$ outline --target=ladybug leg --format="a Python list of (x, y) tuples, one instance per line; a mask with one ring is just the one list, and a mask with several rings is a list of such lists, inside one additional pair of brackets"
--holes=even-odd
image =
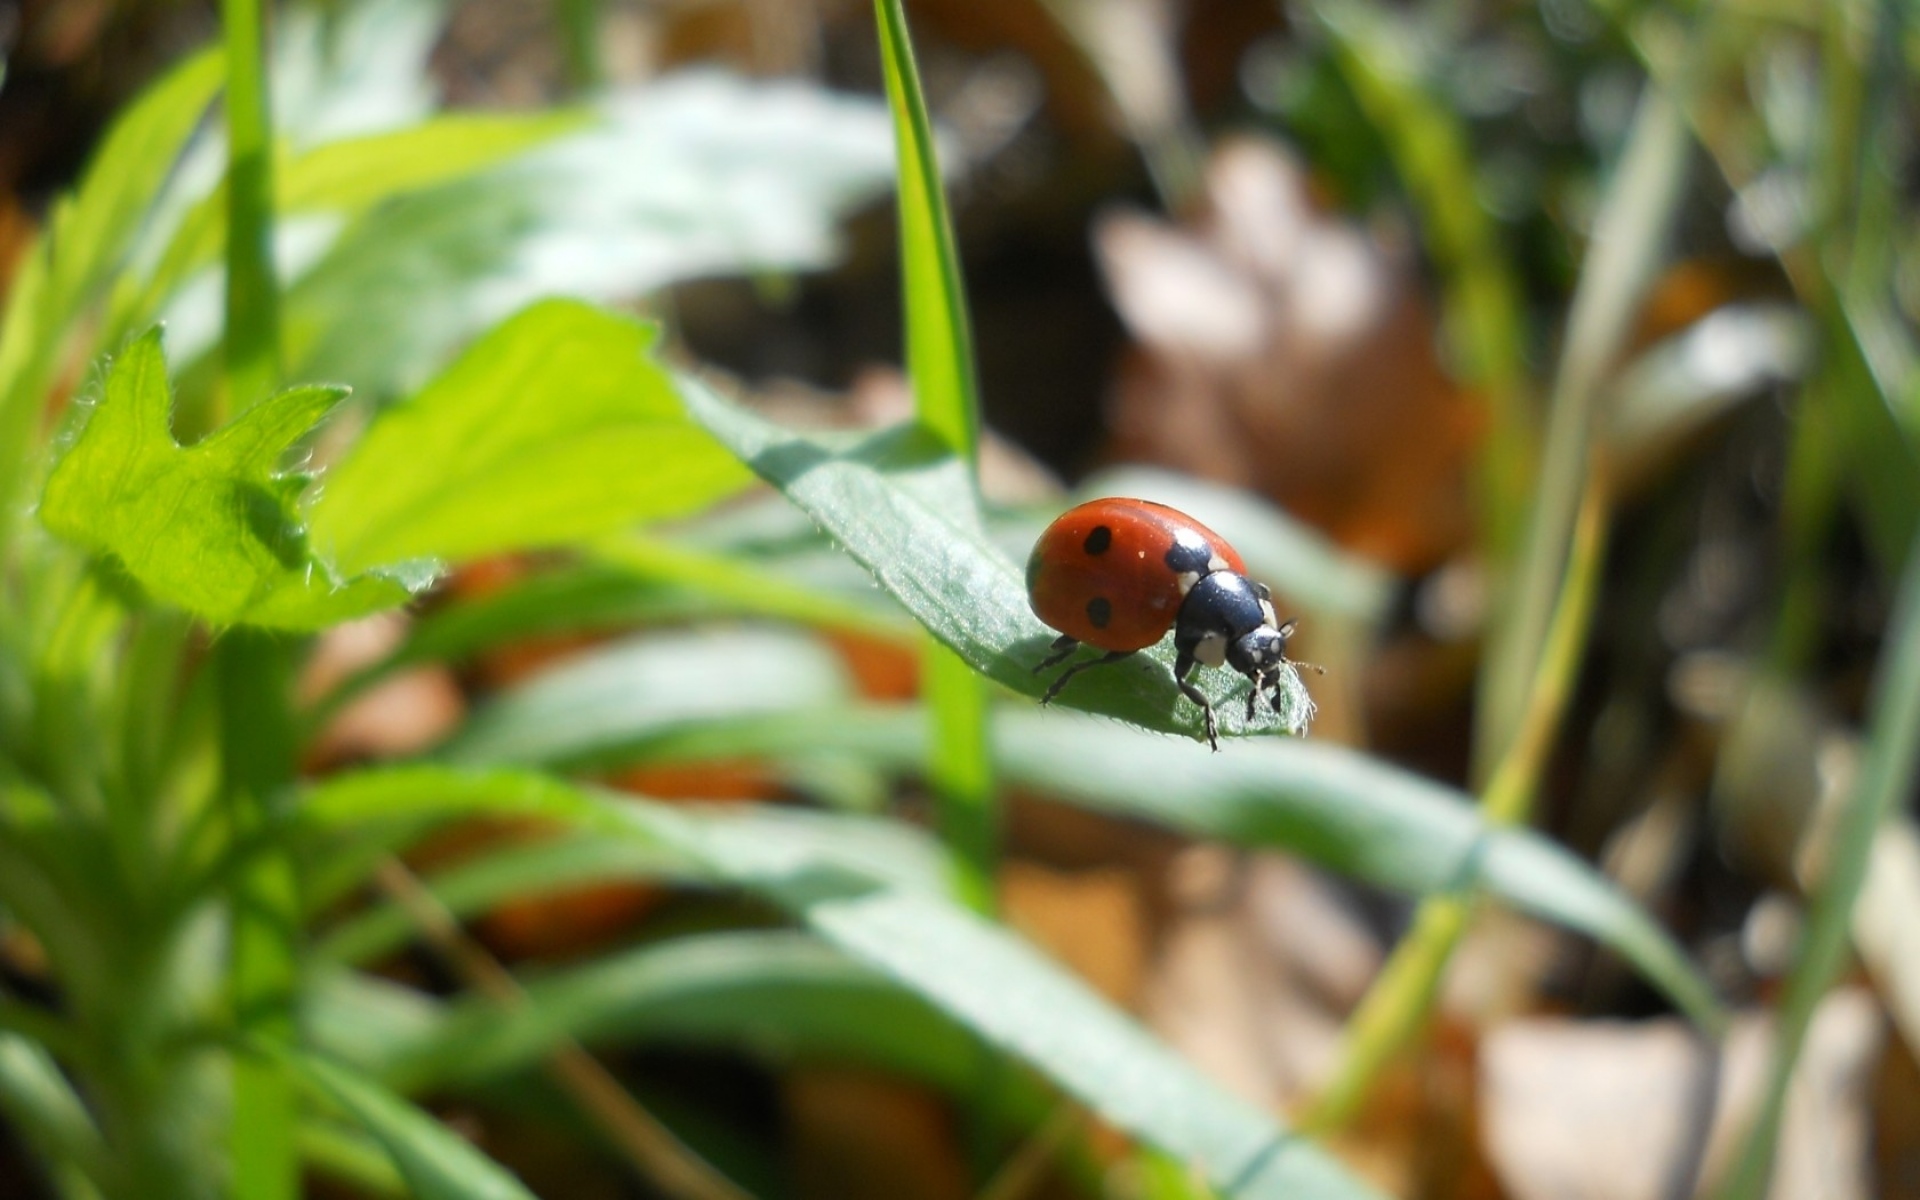
[(1215, 715), (1210, 700), (1186, 678), (1198, 664), (1197, 660), (1188, 648), (1181, 648), (1178, 653), (1174, 670), (1176, 681), (1182, 693), (1203, 710), (1207, 740), (1216, 753), (1219, 749)]
[(1079, 648), (1080, 641), (1070, 635), (1062, 635), (1051, 644), (1049, 655), (1033, 668), (1035, 674), (1063, 661)]
[[(1088, 668), (1114, 662), (1128, 657), (1137, 652), (1129, 650), (1109, 652), (1101, 657), (1075, 664), (1059, 675), (1052, 683), (1042, 697), (1040, 703), (1044, 705), (1050, 703), (1073, 677)], [(1070, 647), (1065, 653), (1071, 653)]]

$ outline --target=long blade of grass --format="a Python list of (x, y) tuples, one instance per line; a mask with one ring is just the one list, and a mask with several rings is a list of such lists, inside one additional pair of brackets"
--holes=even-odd
[[(1543, 467), (1519, 573), (1484, 673), (1475, 749), (1485, 783), (1479, 800), (1489, 826), (1506, 826), (1525, 820), (1550, 741), (1570, 691), (1591, 606), (1605, 509), (1592, 446), (1600, 428), (1603, 384), (1664, 251), (1688, 161), (1686, 128), (1679, 108), (1649, 83), (1623, 156), (1602, 207), (1572, 309), (1568, 339), (1553, 389)], [(1444, 972), (1469, 923), (1471, 888), (1425, 899), (1412, 926), (1356, 1013), (1334, 1082), (1318, 1103), (1310, 1123), (1320, 1128), (1338, 1127), (1356, 1112), (1379, 1070), (1411, 1040), (1430, 1011)]]
[(1475, 759), (1483, 777), (1506, 748), (1520, 724), (1562, 580), (1607, 379), (1666, 249), (1686, 174), (1690, 142), (1680, 106), (1650, 81), (1596, 221), (1570, 312), (1566, 344), (1552, 386), (1545, 447), (1522, 558), (1488, 656), (1476, 729)]
[(268, 1050), (281, 1074), (297, 1077), (312, 1091), (330, 1100), (362, 1126), (385, 1150), (418, 1200), (535, 1200), (532, 1194), (514, 1177), (426, 1113), (357, 1072), (325, 1059), (277, 1047)]
[(540, 814), (673, 850), (717, 881), (750, 890), (787, 909), (829, 942), (904, 984), (991, 1043), (1034, 1065), (1118, 1128), (1183, 1158), (1224, 1193), (1249, 1200), (1358, 1200), (1375, 1195), (1309, 1142), (1289, 1132), (1266, 1114), (1218, 1089), (1135, 1023), (997, 924), (981, 917), (922, 879), (899, 879), (896, 866), (914, 836), (894, 824), (734, 810), (707, 814), (573, 787), (549, 776), (413, 767), (333, 780), (308, 794), (302, 817), (322, 830), (413, 817), (495, 811)]
[[(900, 0), (875, 0), (887, 94), (895, 128), (900, 244), (909, 373), (920, 421), (972, 470), (977, 456), (979, 423), (973, 347), (952, 224), (947, 208), (930, 120)], [(987, 733), (985, 684), (970, 666), (930, 637), (922, 654), (923, 685), (934, 730), (927, 774), (938, 803), (941, 830), (955, 853), (964, 891), (977, 908), (991, 909), (998, 822)]]
[(1756, 1200), (1765, 1194), (1789, 1083), (1815, 1009), (1845, 965), (1853, 907), (1866, 877), (1874, 839), (1891, 813), (1912, 794), (1920, 766), (1920, 548), (1910, 552), (1880, 663), (1868, 743), (1859, 781), (1840, 818), (1825, 878), (1815, 893), (1806, 932), (1781, 1006), (1764, 1106), (1744, 1146), (1739, 1163), (1723, 1194), (1726, 1200)]
[[(1618, 950), (1700, 1024), (1711, 1029), (1724, 1019), (1711, 988), (1671, 939), (1593, 870), (1535, 834), (1490, 827), (1459, 792), (1308, 738), (1236, 743), (1210, 755), (1178, 740), (1145, 738), (1116, 725), (1057, 712), (1014, 709), (994, 714), (997, 766), (1009, 781), (1089, 809), (1159, 823), (1188, 836), (1293, 852), (1370, 883), (1418, 895), (1474, 886), (1534, 914), (1589, 934)], [(763, 758), (827, 752), (850, 753), (891, 772), (911, 773), (923, 763), (925, 731), (918, 711), (823, 707), (800, 713), (757, 713), (735, 698), (735, 714), (701, 721), (622, 699), (543, 691), (539, 703), (483, 712), (477, 719), (493, 729), (490, 738), (464, 737), (448, 747), (449, 757), (465, 766), (528, 764), (607, 770), (638, 762)]]

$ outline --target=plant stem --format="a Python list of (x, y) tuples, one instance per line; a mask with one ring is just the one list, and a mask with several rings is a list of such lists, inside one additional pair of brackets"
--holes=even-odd
[[(228, 65), (227, 115), (228, 137), (225, 347), (225, 409), (237, 414), (267, 396), (280, 381), (279, 289), (272, 261), (273, 211), (273, 148), (262, 0), (221, 0)], [(233, 835), (242, 839), (265, 825), (294, 775), (297, 735), (291, 710), (290, 649), (267, 635), (239, 628), (226, 634), (215, 649), (214, 670), (219, 701), (223, 787)], [(292, 863), (284, 853), (265, 853), (236, 880), (231, 898), (230, 992), (241, 1032), (272, 1040), (291, 1040), (295, 1034), (292, 1002), (297, 970), (295, 939), (300, 911)], [(233, 1064), (232, 1193), (254, 1200), (295, 1200), (300, 1185), (294, 1086), (274, 1062), (241, 1055)], [(217, 399), (208, 424), (217, 428), (226, 415)]]
[[(898, 164), (898, 207), (908, 366), (919, 420), (976, 473), (979, 421), (973, 346), (952, 225), (943, 189), (929, 117), (900, 0), (874, 0), (889, 104), (893, 116)], [(939, 807), (937, 823), (956, 861), (957, 887), (969, 904), (984, 912), (992, 909), (998, 821), (987, 727), (987, 695), (984, 681), (946, 647), (928, 637), (922, 653), (922, 678), (933, 728), (927, 777)], [(977, 507), (959, 519), (979, 523)]]
[[(1397, 947), (1347, 1026), (1345, 1053), (1334, 1081), (1303, 1120), (1303, 1127), (1324, 1133), (1345, 1125), (1359, 1108), (1377, 1075), (1413, 1039), (1433, 1005), (1447, 963), (1467, 930), (1476, 896), (1469, 890), (1432, 895), (1421, 902), (1410, 930)], [(1603, 475), (1590, 471), (1576, 521), (1564, 579), (1520, 728), (1479, 798), (1489, 825), (1515, 825), (1525, 820), (1575, 678), (1597, 588), (1605, 519)]]
[[(288, 793), (294, 771), (296, 736), (291, 706), (291, 649), (269, 634), (242, 628), (228, 632), (215, 648), (213, 663), (219, 703), (223, 785), (233, 838), (247, 840), (271, 821), (274, 808)], [(296, 1033), (292, 1002), (299, 974), (294, 935), (301, 915), (293, 864), (283, 852), (265, 852), (236, 876), (230, 898), (231, 941), (230, 984), (236, 1022), (245, 1036), (290, 1043)], [(299, 1193), (294, 1087), (274, 1060), (243, 1054), (233, 1064), (232, 1176), (234, 1194), (254, 1200), (293, 1200)]]
[[(278, 383), (280, 375), (279, 294), (272, 258), (273, 188), (273, 148), (264, 45), (262, 0), (222, 0), (228, 66), (227, 113), (229, 148), (225, 355), (226, 407), (237, 414), (266, 396)], [(216, 411), (210, 424), (216, 427), (224, 423), (224, 414)]]

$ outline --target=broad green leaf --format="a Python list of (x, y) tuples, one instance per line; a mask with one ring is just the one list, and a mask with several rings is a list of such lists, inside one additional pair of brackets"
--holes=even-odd
[[(1300, 738), (1242, 742), (1213, 755), (1182, 742), (1146, 738), (1116, 725), (1066, 714), (1028, 710), (997, 713), (992, 732), (997, 772), (1010, 783), (1044, 792), (1083, 807), (1152, 820), (1193, 837), (1288, 851), (1367, 882), (1418, 896), (1473, 885), (1517, 907), (1594, 937), (1620, 952), (1694, 1019), (1710, 1029), (1722, 1018), (1711, 986), (1662, 929), (1592, 868), (1533, 832), (1489, 827), (1465, 794), (1337, 746)], [(869, 708), (769, 715), (708, 725), (649, 718), (635, 707), (618, 716), (583, 688), (565, 696), (557, 689), (544, 695), (542, 709), (493, 725), (493, 745), (512, 747), (515, 762), (610, 769), (637, 761), (842, 752), (901, 773), (917, 771), (926, 749), (918, 712)], [(572, 713), (572, 725), (552, 714)]]
[(886, 115), (877, 101), (791, 82), (752, 82), (709, 70), (682, 73), (608, 98), (595, 106), (600, 121), (476, 177), (399, 199), (358, 220), (289, 295), (290, 360), (302, 376), (352, 379), (361, 391), (383, 396), (417, 389), (459, 344), (538, 298), (561, 295), (608, 301), (632, 299), (684, 279), (816, 269), (836, 259), (841, 216), (880, 194), (891, 176), (892, 158)]
[(509, 550), (559, 545), (641, 521), (689, 513), (745, 486), (749, 475), (687, 416), (665, 371), (646, 355), (653, 336), (649, 327), (572, 301), (547, 301), (527, 310), (477, 343), (419, 395), (382, 413), (349, 455), (334, 469), (313, 512), (314, 537), (347, 571), (418, 556), (458, 561)]
[(779, 561), (709, 553), (680, 544), (637, 539), (603, 542), (587, 548), (592, 560), (577, 565), (536, 573), (497, 592), (437, 610), (417, 623), (396, 656), (399, 662), (459, 661), (489, 647), (519, 638), (726, 616), (769, 616), (829, 628), (850, 628), (870, 633), (900, 635), (912, 627), (860, 577), (859, 589), (815, 587)]
[(357, 1121), (380, 1143), (408, 1183), (417, 1200), (535, 1200), (517, 1179), (426, 1113), (358, 1073), (319, 1057), (276, 1048), (270, 1054), (314, 1091), (326, 1097)]
[[(1028, 697), (1042, 695), (1050, 678), (1034, 672), (1057, 634), (1031, 615), (1021, 573), (985, 536), (962, 525), (971, 507), (965, 470), (926, 430), (907, 425), (852, 440), (818, 438), (782, 430), (721, 399), (696, 380), (681, 379), (689, 411), (747, 463), (828, 531), (924, 626), (976, 670)], [(1148, 728), (1202, 737), (1201, 714), (1175, 687), (1170, 640), (1133, 658), (1086, 672), (1069, 685), (1055, 703), (1114, 716)], [(1282, 716), (1277, 720), (1263, 708), (1250, 724), (1245, 715), (1246, 681), (1227, 671), (1201, 670), (1194, 680), (1213, 701), (1223, 736), (1306, 726), (1312, 701), (1295, 673), (1283, 674)]]
[(295, 504), (306, 478), (276, 470), (289, 447), (309, 432), (345, 396), (345, 389), (317, 385), (290, 389), (267, 399), (198, 444), (183, 448), (174, 442), (168, 426), (171, 397), (157, 328), (132, 343), (110, 366), (99, 402), (49, 477), (40, 508), (42, 522), (62, 537), (112, 557), (154, 598), (220, 625), (242, 623), (306, 630), (402, 603), (411, 595), (400, 578), (368, 573), (340, 583), (310, 549)]
[(447, 113), (399, 130), (323, 144), (289, 161), (282, 175), (278, 201), (282, 211), (291, 214), (316, 211), (357, 213), (394, 196), (442, 184), (498, 165), (556, 137), (583, 128), (590, 120), (586, 112), (564, 110), (530, 114)]
[(316, 828), (436, 812), (451, 814), (485, 808), (572, 817), (586, 826), (676, 850), (715, 879), (754, 891), (787, 908), (827, 940), (923, 996), (983, 1038), (1030, 1063), (1117, 1127), (1190, 1162), (1227, 1195), (1255, 1200), (1352, 1200), (1373, 1195), (1309, 1142), (1290, 1134), (1267, 1114), (1222, 1092), (1127, 1017), (1001, 927), (959, 907), (936, 882), (946, 875), (922, 862), (901, 875), (902, 858), (926, 857), (925, 842), (903, 827), (839, 818), (734, 811), (705, 814), (574, 788), (548, 777), (416, 767), (367, 772), (330, 781), (309, 794), (302, 812)]
[[(350, 218), (397, 197), (445, 185), (493, 167), (587, 123), (587, 113), (558, 111), (532, 114), (449, 113), (433, 117), (407, 127), (335, 140), (283, 158), (276, 169), (276, 212), (283, 218), (324, 214)], [(164, 300), (192, 274), (214, 262), (225, 243), (226, 202), (224, 189), (215, 189), (185, 215), (148, 286), (149, 304)]]

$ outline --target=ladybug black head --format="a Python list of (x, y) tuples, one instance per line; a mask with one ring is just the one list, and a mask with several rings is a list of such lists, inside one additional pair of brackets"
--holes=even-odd
[(1277, 627), (1270, 623), (1264, 623), (1231, 642), (1227, 649), (1227, 664), (1234, 670), (1256, 680), (1268, 675), (1285, 660), (1285, 650), (1291, 626)]

